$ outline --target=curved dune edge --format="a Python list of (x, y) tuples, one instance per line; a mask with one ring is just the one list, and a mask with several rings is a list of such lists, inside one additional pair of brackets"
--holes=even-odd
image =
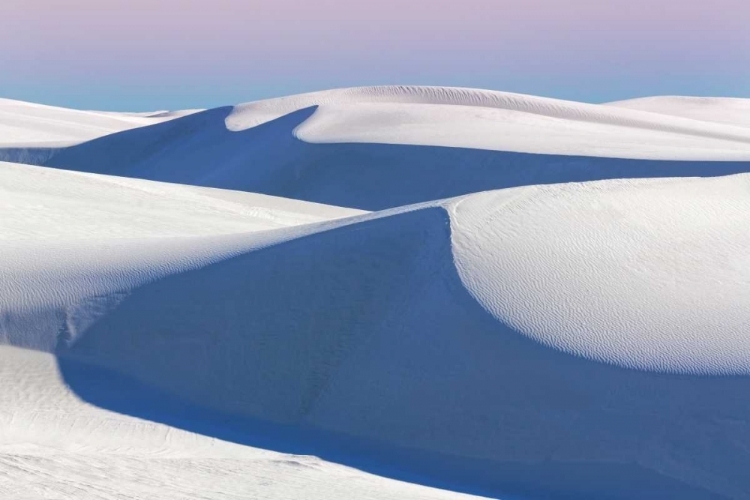
[(342, 142), (372, 142), (399, 144), (437, 145), (535, 153), (654, 159), (747, 159), (750, 145), (750, 131), (743, 127), (629, 109), (487, 90), (441, 87), (384, 86), (340, 89), (265, 100), (238, 105), (226, 119), (227, 129), (237, 132), (258, 126), (298, 110), (316, 106), (318, 110), (295, 130), (295, 135), (302, 140), (319, 143)]
[(251, 102), (235, 106), (234, 112), (226, 119), (227, 127), (233, 131), (240, 131), (262, 124), (298, 110), (313, 106), (324, 106), (330, 104), (352, 104), (385, 103), (467, 106), (511, 110), (565, 119), (647, 128), (683, 133), (693, 132), (697, 135), (715, 132), (727, 139), (745, 141), (750, 137), (745, 130), (728, 127), (726, 135), (722, 135), (724, 127), (712, 124), (704, 124), (688, 119), (677, 117), (670, 119), (661, 116), (647, 115), (631, 110), (608, 109), (599, 105), (499, 91), (452, 87), (408, 86), (375, 86), (337, 89)]
[[(746, 251), (750, 244), (746, 223), (750, 207), (750, 174), (700, 179), (618, 180), (515, 188), (402, 207), (372, 214), (276, 198), (3, 163), (4, 203), (12, 207), (17, 218), (6, 218), (1, 224), (3, 235), (2, 293), (8, 313), (74, 306), (69, 300), (86, 300), (130, 290), (172, 274), (199, 268), (275, 244), (349, 226), (386, 220), (429, 207), (444, 207), (450, 215), (453, 262), (466, 289), (495, 318), (540, 343), (574, 355), (627, 368), (658, 372), (711, 375), (750, 375), (750, 338), (743, 333), (750, 319), (750, 276)], [(55, 335), (47, 334), (43, 345), (54, 345)], [(350, 216), (338, 222), (324, 219)], [(39, 212), (46, 205), (49, 216)]]
[[(744, 262), (726, 260), (749, 246), (742, 216), (747, 213), (748, 175), (719, 178), (622, 181), (532, 187), (484, 193), (279, 230), (188, 238), (150, 238), (106, 244), (52, 242), (14, 255), (43, 265), (18, 266), (17, 296), (37, 299), (37, 308), (3, 316), (4, 343), (57, 352), (61, 378), (79, 398), (106, 409), (219, 437), (152, 399), (148, 406), (112, 397), (112, 391), (93, 391), (89, 365), (124, 375), (146, 388), (239, 422), (256, 419), (377, 444), (378, 456), (420, 474), (468, 483), (489, 491), (598, 498), (615, 490), (614, 498), (737, 496), (746, 490), (750, 457), (740, 427), (749, 411), (748, 346), (737, 325), (747, 324), (748, 284)], [(701, 323), (685, 307), (700, 301)], [(627, 316), (633, 309), (650, 307), (648, 317)], [(670, 287), (679, 285), (689, 303), (683, 305)], [(673, 254), (675, 241), (691, 252)]]
[[(521, 225), (528, 231), (537, 215), (551, 225), (560, 223), (535, 204), (524, 209), (513, 204), (536, 199), (533, 192), (517, 196), (523, 189), (484, 194), (365, 216), (352, 225), (342, 221), (317, 232), (169, 277), (138, 288), (78, 340), (60, 350), (63, 376), (84, 362), (120, 372), (191, 403), (226, 414), (332, 432), (380, 444), (381, 451), (408, 449), (417, 454), (410, 466), (427, 475), (436, 471), (497, 492), (529, 491), (596, 498), (616, 486), (621, 498), (648, 497), (653, 487), (648, 473), (661, 476), (660, 490), (696, 499), (709, 492), (730, 496), (742, 490), (749, 457), (739, 447), (734, 427), (715, 424), (719, 415), (742, 417), (750, 409), (742, 396), (750, 386), (748, 377), (710, 377), (714, 374), (741, 373), (748, 348), (742, 339), (714, 337), (713, 355), (701, 359), (704, 337), (675, 339), (668, 330), (644, 331), (632, 346), (620, 347), (621, 358), (601, 356), (591, 347), (617, 345), (617, 320), (628, 305), (590, 323), (606, 330), (599, 336), (582, 340), (583, 351), (535, 336), (517, 316), (493, 314), (477, 283), (469, 280), (465, 238), (476, 238), (470, 248), (479, 248), (488, 234), (503, 254), (491, 253), (478, 269), (490, 280), (501, 278), (504, 262), (526, 257), (506, 250), (511, 232), (499, 231), (514, 223), (515, 212), (532, 216)], [(625, 199), (652, 187), (690, 196), (689, 181), (667, 180), (565, 187), (572, 190), (622, 192)], [(493, 298), (511, 297), (522, 314), (525, 306), (540, 307), (539, 289), (519, 298), (512, 282), (502, 281), (493, 287)], [(563, 200), (562, 219), (575, 209), (589, 209), (591, 200), (565, 207), (565, 189), (543, 193), (538, 198)], [(610, 480), (598, 485), (588, 476), (597, 464), (608, 464)], [(703, 308), (706, 322), (720, 328), (724, 320), (709, 304)], [(493, 207), (504, 205), (497, 218), (480, 218), (489, 196)], [(571, 257), (571, 275), (577, 272), (574, 255), (596, 258), (590, 249), (578, 247)], [(571, 463), (590, 464), (561, 479), (559, 472)], [(651, 344), (655, 359), (640, 357), (639, 342)], [(444, 470), (454, 459), (469, 464), (453, 475)], [(576, 286), (572, 286), (563, 310), (575, 309)], [(686, 438), (710, 431), (714, 439), (709, 443)], [(551, 255), (543, 248), (526, 252), (535, 266), (534, 257)], [(542, 268), (529, 279), (547, 278), (552, 270)], [(517, 478), (511, 473), (523, 464), (530, 472)], [(595, 265), (603, 280), (608, 279), (606, 266)], [(705, 210), (713, 200), (696, 199)], [(467, 218), (476, 222), (478, 228), (467, 227)], [(554, 330), (564, 340), (569, 332)], [(669, 429), (665, 422), (681, 422)]]
[[(297, 139), (292, 133), (319, 113), (309, 108), (242, 132), (229, 132), (224, 120), (232, 111), (231, 107), (211, 110), (161, 124), (111, 135), (60, 152), (45, 164), (57, 168), (255, 192), (332, 205), (379, 210), (495, 189), (528, 185), (586, 181), (617, 178), (716, 176), (749, 171), (750, 162), (678, 161), (673, 159), (699, 152), (712, 159), (734, 153), (723, 145), (717, 149), (696, 149), (696, 137), (678, 136), (679, 148), (672, 138), (656, 147), (650, 132), (634, 144), (636, 137), (630, 134), (625, 142), (601, 124), (571, 134), (571, 122), (558, 123), (551, 132), (535, 123), (517, 129), (516, 122), (500, 120), (486, 122), (467, 111), (480, 109), (461, 106), (443, 106), (460, 111), (460, 116), (424, 115), (409, 123), (408, 105), (398, 105), (387, 113), (389, 121), (378, 121), (384, 116), (379, 104), (367, 116), (346, 112), (341, 120), (331, 117), (337, 130), (349, 130), (344, 126), (351, 117), (362, 128), (400, 135), (406, 125), (435, 142), (445, 143), (457, 138), (486, 142), (494, 148), (498, 140), (523, 141), (534, 149), (549, 144), (562, 151), (579, 154), (581, 146), (593, 154), (603, 148), (611, 155), (621, 151), (626, 155), (655, 154), (668, 157), (669, 161), (640, 160), (557, 154), (529, 154), (456, 147), (376, 143), (382, 138), (368, 137), (369, 143), (336, 143), (314, 144)], [(407, 142), (414, 142), (414, 136), (406, 135)], [(502, 126), (505, 133), (492, 128)]]
[(333, 220), (361, 215), (362, 211), (256, 194), (188, 186), (0, 162), (0, 211), (9, 215), (0, 219), (0, 343), (52, 352), (62, 336), (71, 341), (98, 319), (116, 306), (132, 290), (166, 276), (202, 267), (237, 255), (311, 232)]
[(450, 205), (456, 266), (467, 289), (493, 316), (540, 343), (577, 356), (627, 368), (666, 373), (712, 375), (750, 375), (750, 336), (746, 335), (750, 314), (750, 261), (746, 250), (750, 247), (747, 215), (750, 211), (750, 175), (742, 174), (710, 179), (625, 180), (527, 187), (467, 196)]
[[(495, 318), (541, 344), (581, 357), (626, 368), (656, 372), (705, 375), (750, 375), (750, 338), (743, 333), (750, 318), (750, 277), (744, 248), (750, 248), (750, 234), (746, 229), (746, 215), (750, 210), (750, 174), (711, 178), (618, 180), (525, 187), (492, 191), (365, 214), (357, 211), (263, 196), (40, 168), (6, 165), (1, 174), (9, 184), (5, 202), (13, 205), (21, 223), (3, 221), (3, 295), (8, 313), (67, 307), (113, 293), (128, 293), (145, 284), (292, 240), (309, 238), (381, 221), (396, 221), (412, 212), (441, 207), (450, 214), (452, 260), (465, 289)], [(45, 198), (47, 204), (62, 203), (55, 211), (77, 223), (64, 227), (51, 220), (47, 229), (38, 226), (47, 218), (36, 218), (38, 200), (25, 211), (24, 203)], [(163, 212), (164, 221), (146, 219), (146, 211), (114, 218), (138, 192), (140, 206)], [(61, 192), (76, 192), (83, 203), (57, 201)], [(97, 211), (85, 210), (86, 196), (99, 205)], [(193, 213), (182, 223), (177, 216), (189, 208)], [(55, 337), (47, 334), (44, 345), (54, 345)], [(108, 222), (97, 228), (97, 217)], [(132, 219), (143, 225), (142, 235)], [(41, 182), (51, 176), (55, 184)]]

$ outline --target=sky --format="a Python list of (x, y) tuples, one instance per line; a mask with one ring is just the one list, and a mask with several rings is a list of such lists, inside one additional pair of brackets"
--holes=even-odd
[(494, 89), (590, 102), (602, 102), (651, 95), (684, 95), (750, 97), (750, 5), (748, 0), (151, 0), (0, 0), (0, 97), (79, 108), (129, 111), (213, 107), (296, 93), (340, 87), (391, 84), (446, 85)]

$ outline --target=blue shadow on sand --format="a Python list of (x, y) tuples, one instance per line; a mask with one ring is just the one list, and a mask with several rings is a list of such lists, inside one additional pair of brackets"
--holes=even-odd
[[(462, 492), (505, 498), (560, 499), (725, 499), (748, 491), (750, 463), (750, 379), (743, 377), (705, 377), (647, 373), (592, 362), (543, 347), (491, 317), (466, 291), (454, 267), (447, 213), (438, 207), (351, 225), (297, 239), (153, 282), (137, 289), (71, 347), (58, 351), (59, 368), (67, 384), (84, 400), (107, 409), (245, 445), (294, 454), (309, 454), (382, 476)], [(692, 471), (697, 471), (714, 492), (693, 484)]]
[(312, 144), (296, 139), (292, 131), (315, 111), (315, 107), (300, 110), (254, 128), (239, 132), (227, 131), (224, 120), (234, 108), (225, 106), (151, 126), (117, 133), (57, 152), (44, 165), (60, 168), (204, 186), (248, 191), (367, 210), (377, 210), (482, 191), (534, 184), (545, 184), (623, 178), (718, 176), (750, 171), (750, 162), (670, 161), (617, 159), (592, 157), (531, 154), (432, 146), (348, 143)]

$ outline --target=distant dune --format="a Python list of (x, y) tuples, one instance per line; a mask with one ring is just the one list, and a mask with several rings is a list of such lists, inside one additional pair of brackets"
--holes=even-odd
[(89, 111), (82, 111), (5, 99), (0, 99), (0, 148), (39, 147), (60, 147), (73, 145), (112, 133), (157, 123), (188, 114), (194, 111), (178, 112), (124, 113)]
[(606, 105), (627, 109), (644, 111), (698, 120), (750, 128), (750, 99), (734, 98), (716, 98), (673, 96), (658, 96), (607, 103)]
[[(371, 87), (335, 90), (267, 100), (237, 106), (226, 120), (228, 129), (235, 131), (245, 130), (301, 109), (317, 106), (315, 113), (295, 130), (295, 135), (305, 141), (317, 143), (355, 142), (445, 146), (531, 153), (622, 158), (687, 160), (750, 159), (750, 133), (745, 128), (709, 121), (651, 114), (628, 109), (501, 92), (459, 88), (402, 86), (398, 87)], [(739, 115), (748, 103), (726, 103)], [(704, 115), (719, 116), (719, 110)]]
[(527, 185), (623, 178), (725, 175), (747, 171), (747, 161), (713, 161), (750, 158), (750, 132), (743, 128), (601, 106), (487, 91), (402, 87), (380, 87), (316, 93), (210, 110), (157, 125), (121, 132), (60, 151), (41, 163), (60, 168), (263, 193), (327, 204), (377, 210), (487, 190)]

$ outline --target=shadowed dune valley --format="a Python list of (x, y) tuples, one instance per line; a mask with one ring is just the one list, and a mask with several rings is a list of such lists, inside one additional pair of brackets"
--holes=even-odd
[(709, 5), (662, 0), (462, 2), (410, 0), (404, 2), (79, 0), (53, 5), (45, 0), (11, 1), (0, 6), (0, 500), (750, 500), (750, 122), (748, 5), (742, 0), (717, 0)]

